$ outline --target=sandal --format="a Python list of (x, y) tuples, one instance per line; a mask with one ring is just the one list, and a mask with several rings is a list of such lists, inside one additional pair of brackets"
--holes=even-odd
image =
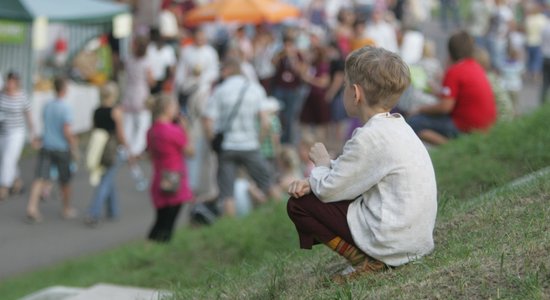
[(9, 192), (11, 196), (12, 195), (20, 195), (24, 193), (25, 189), (25, 188), (24, 184), (22, 180), (19, 179), (15, 181)]
[(3, 187), (4, 188), (0, 188), (0, 201), (6, 200), (7, 199), (9, 195), (9, 191), (8, 189)]
[(34, 214), (27, 214), (25, 220), (26, 223), (30, 224), (34, 224), (41, 223), (43, 220), (40, 214), (32, 215)]

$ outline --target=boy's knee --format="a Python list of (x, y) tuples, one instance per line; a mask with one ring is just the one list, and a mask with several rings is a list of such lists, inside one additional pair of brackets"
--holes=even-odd
[(318, 199), (312, 192), (299, 198), (290, 197), (287, 203), (287, 212), (291, 220), (295, 216), (302, 216), (312, 209), (315, 205), (319, 203)]
[(297, 200), (299, 199), (292, 197), (290, 197), (287, 202), (287, 212), (288, 216), (292, 219), (296, 212), (298, 207), (299, 207), (298, 201)]

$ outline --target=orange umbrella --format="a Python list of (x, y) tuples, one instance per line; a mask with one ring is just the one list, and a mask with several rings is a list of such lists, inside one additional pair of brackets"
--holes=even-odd
[(186, 26), (194, 26), (201, 23), (213, 21), (232, 22), (236, 22), (250, 24), (257, 24), (265, 22), (270, 23), (277, 23), (289, 18), (298, 17), (300, 13), (299, 9), (291, 5), (273, 0), (216, 0), (216, 1), (194, 9), (187, 14), (184, 22)]

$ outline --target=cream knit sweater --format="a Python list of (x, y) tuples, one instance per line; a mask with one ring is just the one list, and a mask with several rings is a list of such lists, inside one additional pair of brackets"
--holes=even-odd
[(431, 160), (424, 146), (402, 117), (397, 114), (391, 115), (383, 113), (373, 116), (363, 127), (356, 129), (351, 139), (345, 144), (342, 155), (332, 162), (331, 167), (317, 167), (313, 169), (309, 179), (312, 191), (322, 202), (331, 202), (354, 199), (347, 212), (347, 220), (355, 243), (367, 254), (392, 266), (402, 265), (430, 253), (434, 249), (433, 232), (437, 210), (437, 193), (435, 176)]

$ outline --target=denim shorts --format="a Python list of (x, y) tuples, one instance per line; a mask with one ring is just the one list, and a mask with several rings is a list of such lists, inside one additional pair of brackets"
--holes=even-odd
[(414, 131), (417, 135), (418, 133), (424, 130), (432, 130), (448, 138), (455, 138), (459, 136), (460, 132), (454, 123), (449, 115), (430, 115), (418, 114), (420, 115), (415, 115), (407, 119), (408, 123)]
[(66, 184), (70, 181), (71, 177), (70, 162), (71, 164), (71, 155), (69, 151), (57, 151), (53, 150), (41, 149), (38, 159), (35, 175), (36, 178), (47, 180), (50, 180), (50, 170), (51, 166), (55, 166), (57, 168), (59, 176), (59, 182), (62, 184)]
[(255, 181), (257, 185), (263, 192), (267, 194), (273, 182), (273, 173), (267, 160), (261, 156), (260, 150), (243, 151), (223, 150), (218, 156), (218, 183), (220, 192), (219, 197), (222, 201), (229, 197), (233, 197), (234, 193), (234, 183), (237, 176), (237, 171), (239, 167), (244, 167), (250, 177)]

